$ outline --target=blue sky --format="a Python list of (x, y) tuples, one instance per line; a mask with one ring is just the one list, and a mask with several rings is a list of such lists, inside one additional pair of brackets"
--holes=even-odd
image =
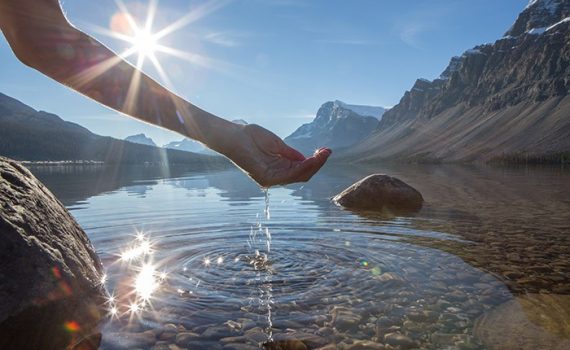
[[(160, 43), (184, 51), (209, 57), (208, 68), (162, 53), (156, 54), (176, 92), (204, 109), (227, 119), (241, 118), (261, 125), (285, 137), (300, 125), (310, 121), (321, 104), (329, 100), (339, 99), (348, 103), (387, 106), (395, 105), (418, 77), (433, 79), (443, 71), (451, 57), (481, 43), (493, 42), (502, 36), (526, 5), (528, 0), (242, 0), (217, 2), (206, 15), (163, 38)], [(121, 138), (143, 132), (150, 136), (160, 145), (183, 137), (119, 115), (63, 87), (17, 61), (4, 38), (0, 36), (0, 91), (36, 108), (57, 114), (64, 119), (78, 123), (99, 134)], [(63, 5), (69, 19), (79, 28), (91, 34), (115, 51), (123, 51), (129, 47), (126, 43), (101, 34), (96, 27), (110, 28), (110, 18), (119, 11), (114, 0), (64, 0)], [(205, 1), (161, 0), (159, 4), (154, 28), (158, 30), (200, 7)], [(127, 6), (135, 14), (144, 12), (148, 2), (124, 0)], [(161, 82), (160, 75), (148, 61), (143, 68), (146, 72)]]

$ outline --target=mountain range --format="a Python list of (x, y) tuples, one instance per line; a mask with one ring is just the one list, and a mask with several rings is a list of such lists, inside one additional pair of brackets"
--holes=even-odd
[(336, 158), (363, 161), (375, 161), (384, 160), (445, 162), (502, 161), (558, 162), (570, 159), (570, 55), (570, 0), (531, 0), (505, 35), (494, 43), (479, 45), (452, 59), (442, 75), (433, 81), (418, 79), (410, 90), (406, 92), (398, 104), (385, 113), (375, 130), (367, 138), (340, 152)]
[[(389, 110), (382, 107), (348, 104), (338, 100), (326, 102), (318, 110), (313, 121), (301, 126), (284, 140), (307, 155), (323, 145), (335, 149), (334, 159), (356, 161), (476, 162), (568, 162), (570, 156), (570, 0), (531, 0), (505, 35), (493, 43), (476, 46), (451, 59), (445, 70), (434, 80), (418, 79), (409, 91), (405, 92), (398, 104)], [(78, 125), (64, 121), (52, 114), (36, 110), (0, 93), (0, 154), (17, 159), (34, 160), (98, 160), (110, 162), (163, 162), (166, 156), (169, 162), (207, 161), (213, 152), (198, 142), (188, 139), (169, 143), (161, 148), (143, 134), (130, 136), (125, 141), (97, 135)]]
[(318, 110), (315, 118), (312, 122), (304, 124), (283, 140), (288, 144), (306, 154), (310, 154), (316, 149), (322, 146), (326, 146), (335, 149), (346, 147), (358, 142), (369, 135), (375, 130), (386, 111), (384, 107), (379, 107), (356, 105), (351, 105), (337, 100), (324, 103)]
[(138, 164), (147, 163), (162, 164), (167, 163), (214, 167), (226, 166), (229, 162), (222, 158), (174, 150), (167, 150), (157, 147), (139, 144), (104, 136), (97, 135), (77, 124), (65, 121), (53, 114), (41, 111), (37, 111), (15, 99), (0, 93), (0, 155), (6, 156), (16, 160), (39, 161), (60, 161), (64, 160), (77, 161), (83, 160), (98, 161), (109, 163), (125, 163)]

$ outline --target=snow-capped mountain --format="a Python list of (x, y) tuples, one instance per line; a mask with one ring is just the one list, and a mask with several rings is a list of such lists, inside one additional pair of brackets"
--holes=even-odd
[(204, 145), (198, 142), (191, 139), (185, 138), (180, 141), (174, 141), (167, 144), (163, 146), (163, 148), (180, 150), (183, 151), (189, 152), (200, 153), (207, 149)]
[(334, 148), (340, 148), (349, 146), (357, 142), (371, 133), (376, 128), (386, 109), (380, 107), (356, 105), (351, 105), (337, 100), (324, 103), (319, 109), (314, 120), (310, 123), (304, 124), (284, 140), (286, 143), (306, 154), (310, 154), (316, 149), (323, 146)]
[(141, 133), (141, 134), (132, 135), (125, 138), (125, 141), (145, 145), (153, 146), (157, 147), (153, 140), (145, 135), (146, 134)]

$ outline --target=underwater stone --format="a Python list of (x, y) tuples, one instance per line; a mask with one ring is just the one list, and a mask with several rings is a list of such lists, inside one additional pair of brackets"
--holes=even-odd
[(100, 261), (86, 234), (55, 196), (26, 169), (15, 161), (0, 156), (0, 281), (0, 349), (62, 349), (86, 339), (85, 348), (96, 348), (100, 339), (94, 329), (102, 314), (99, 308), (103, 303), (105, 292), (101, 282), (103, 274)]
[(353, 209), (372, 210), (379, 211), (394, 210), (415, 211), (421, 209), (424, 200), (421, 194), (415, 189), (399, 179), (383, 174), (374, 174), (366, 177), (350, 186), (333, 198), (334, 202), (347, 208)]

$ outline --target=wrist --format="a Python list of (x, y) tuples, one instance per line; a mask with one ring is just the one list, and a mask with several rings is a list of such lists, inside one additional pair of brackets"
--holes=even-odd
[(210, 148), (215, 151), (226, 156), (231, 159), (234, 153), (236, 152), (240, 142), (243, 138), (244, 130), (244, 125), (231, 122), (224, 119), (218, 118), (215, 123), (211, 123), (208, 128), (209, 132), (205, 135), (205, 139), (204, 143)]

